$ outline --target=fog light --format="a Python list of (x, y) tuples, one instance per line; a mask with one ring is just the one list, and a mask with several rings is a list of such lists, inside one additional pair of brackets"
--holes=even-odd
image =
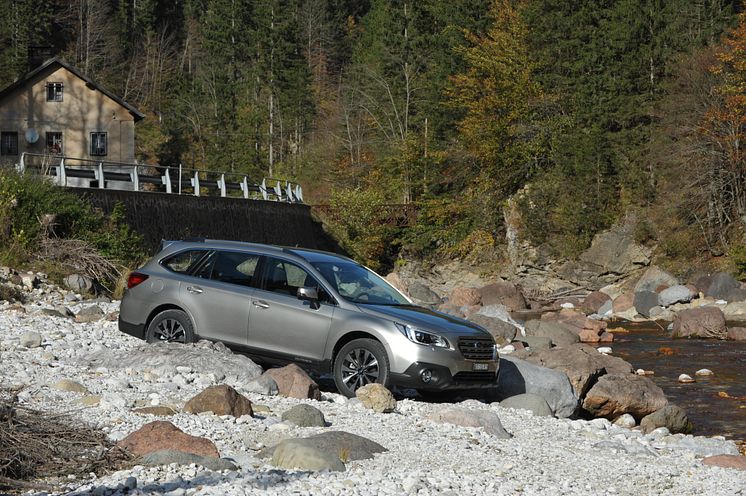
[(425, 370), (421, 372), (421, 379), (423, 383), (429, 383), (432, 379), (432, 372), (428, 369)]

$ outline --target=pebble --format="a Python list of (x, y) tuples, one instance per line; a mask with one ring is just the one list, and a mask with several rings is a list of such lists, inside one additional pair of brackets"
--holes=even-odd
[(687, 374), (680, 374), (678, 377), (678, 382), (681, 383), (694, 383), (695, 381), (696, 380), (689, 375)]
[(701, 369), (697, 371), (696, 371), (695, 375), (698, 376), (710, 376), (714, 375), (713, 371), (705, 368), (706, 369)]
[[(5, 305), (0, 306), (0, 335), (2, 339), (2, 384), (24, 384), (18, 400), (26, 406), (60, 412), (75, 410), (75, 419), (101, 428), (113, 442), (159, 418), (130, 412), (130, 406), (152, 403), (181, 406), (209, 383), (226, 383), (236, 388), (256, 405), (257, 417), (226, 418), (218, 416), (177, 413), (167, 419), (188, 434), (207, 437), (215, 443), (222, 457), (233, 459), (242, 469), (233, 473), (210, 472), (195, 466), (134, 467), (108, 474), (66, 479), (67, 492), (77, 494), (168, 494), (176, 496), (236, 496), (248, 494), (398, 495), (403, 494), (561, 494), (568, 496), (595, 494), (623, 494), (732, 495), (746, 487), (745, 472), (706, 467), (700, 462), (704, 455), (738, 453), (734, 443), (722, 439), (670, 434), (664, 427), (647, 435), (604, 419), (576, 420), (536, 417), (527, 411), (506, 409), (472, 400), (460, 403), (459, 408), (488, 410), (497, 414), (512, 439), (498, 439), (477, 429), (431, 422), (425, 418), (443, 405), (408, 399), (399, 400), (396, 414), (377, 414), (361, 407), (358, 399), (349, 400), (332, 392), (324, 392), (325, 401), (299, 400), (242, 391), (242, 381), (194, 370), (188, 363), (167, 363), (144, 372), (137, 367), (138, 355), (133, 354), (125, 368), (80, 365), (79, 358), (107, 350), (126, 352), (142, 346), (144, 342), (118, 332), (117, 323), (103, 320), (87, 324), (41, 314), (38, 310), (64, 304), (66, 292), (54, 289), (43, 280), (30, 296), (22, 314)], [(312, 473), (278, 470), (257, 456), (259, 446), (272, 446), (286, 437), (304, 437), (330, 430), (339, 430), (361, 435), (384, 446), (390, 450), (369, 460), (350, 461), (344, 473)], [(321, 410), (333, 426), (300, 428), (283, 423), (276, 415), (304, 402)], [(64, 378), (84, 385), (92, 394), (79, 397), (47, 387)], [(20, 336), (28, 331), (40, 334), (45, 348), (19, 348)], [(97, 303), (106, 314), (118, 311), (119, 301)], [(44, 353), (53, 353), (57, 360), (43, 359)], [(179, 386), (171, 379), (180, 375)], [(90, 405), (82, 408), (78, 400)]]

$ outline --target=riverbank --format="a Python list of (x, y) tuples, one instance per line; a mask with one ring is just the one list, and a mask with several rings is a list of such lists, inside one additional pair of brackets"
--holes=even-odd
[[(296, 399), (254, 392), (245, 378), (219, 370), (216, 359), (177, 364), (162, 357), (157, 349), (119, 332), (113, 318), (119, 302), (74, 301), (77, 296), (45, 284), (31, 291), (26, 304), (0, 303), (0, 356), (2, 360), (2, 388), (20, 388), (18, 398), (21, 405), (55, 413), (69, 413), (74, 421), (102, 430), (111, 442), (117, 442), (154, 420), (167, 420), (188, 434), (212, 441), (221, 457), (234, 461), (237, 470), (213, 471), (194, 465), (135, 466), (98, 477), (82, 474), (42, 481), (55, 487), (54, 493), (83, 494), (162, 494), (181, 495), (306, 494), (653, 494), (735, 494), (746, 486), (746, 472), (704, 465), (706, 456), (737, 453), (735, 443), (721, 439), (669, 433), (663, 428), (647, 434), (600, 419), (588, 421), (535, 416), (528, 412), (472, 400), (452, 405), (400, 399), (394, 413), (377, 413), (331, 392), (323, 392), (320, 401)], [(287, 438), (305, 437), (331, 431), (346, 431), (374, 441), (387, 450), (368, 459), (348, 460), (342, 472), (282, 470), (260, 455), (260, 450)], [(253, 403), (254, 417), (239, 417), (185, 413), (184, 403), (207, 387), (220, 383), (229, 384)], [(496, 416), (511, 437), (504, 439), (482, 428), (435, 422), (432, 417), (456, 406), (465, 418), (475, 414)], [(326, 427), (300, 427), (281, 418), (284, 413), (301, 403), (321, 410), (326, 420)], [(134, 411), (145, 406), (163, 406), (173, 409), (167, 417)], [(190, 353), (217, 353), (211, 347), (192, 347)], [(77, 321), (60, 313), (62, 304), (78, 316)], [(142, 369), (155, 358), (162, 360), (157, 368)], [(37, 345), (27, 339), (35, 333), (41, 338)], [(81, 387), (62, 387), (64, 379)]]

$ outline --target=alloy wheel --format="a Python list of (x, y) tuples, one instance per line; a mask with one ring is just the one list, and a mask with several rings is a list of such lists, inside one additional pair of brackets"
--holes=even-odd
[(378, 361), (374, 355), (368, 350), (361, 348), (354, 348), (344, 358), (342, 364), (342, 379), (347, 387), (353, 391), (367, 384), (376, 382), (379, 376), (379, 366)]

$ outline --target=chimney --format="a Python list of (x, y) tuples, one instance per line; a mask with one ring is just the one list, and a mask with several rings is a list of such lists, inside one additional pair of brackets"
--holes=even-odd
[(53, 47), (49, 46), (28, 46), (28, 67), (29, 71), (33, 70), (40, 66), (47, 60), (54, 56), (54, 51)]

